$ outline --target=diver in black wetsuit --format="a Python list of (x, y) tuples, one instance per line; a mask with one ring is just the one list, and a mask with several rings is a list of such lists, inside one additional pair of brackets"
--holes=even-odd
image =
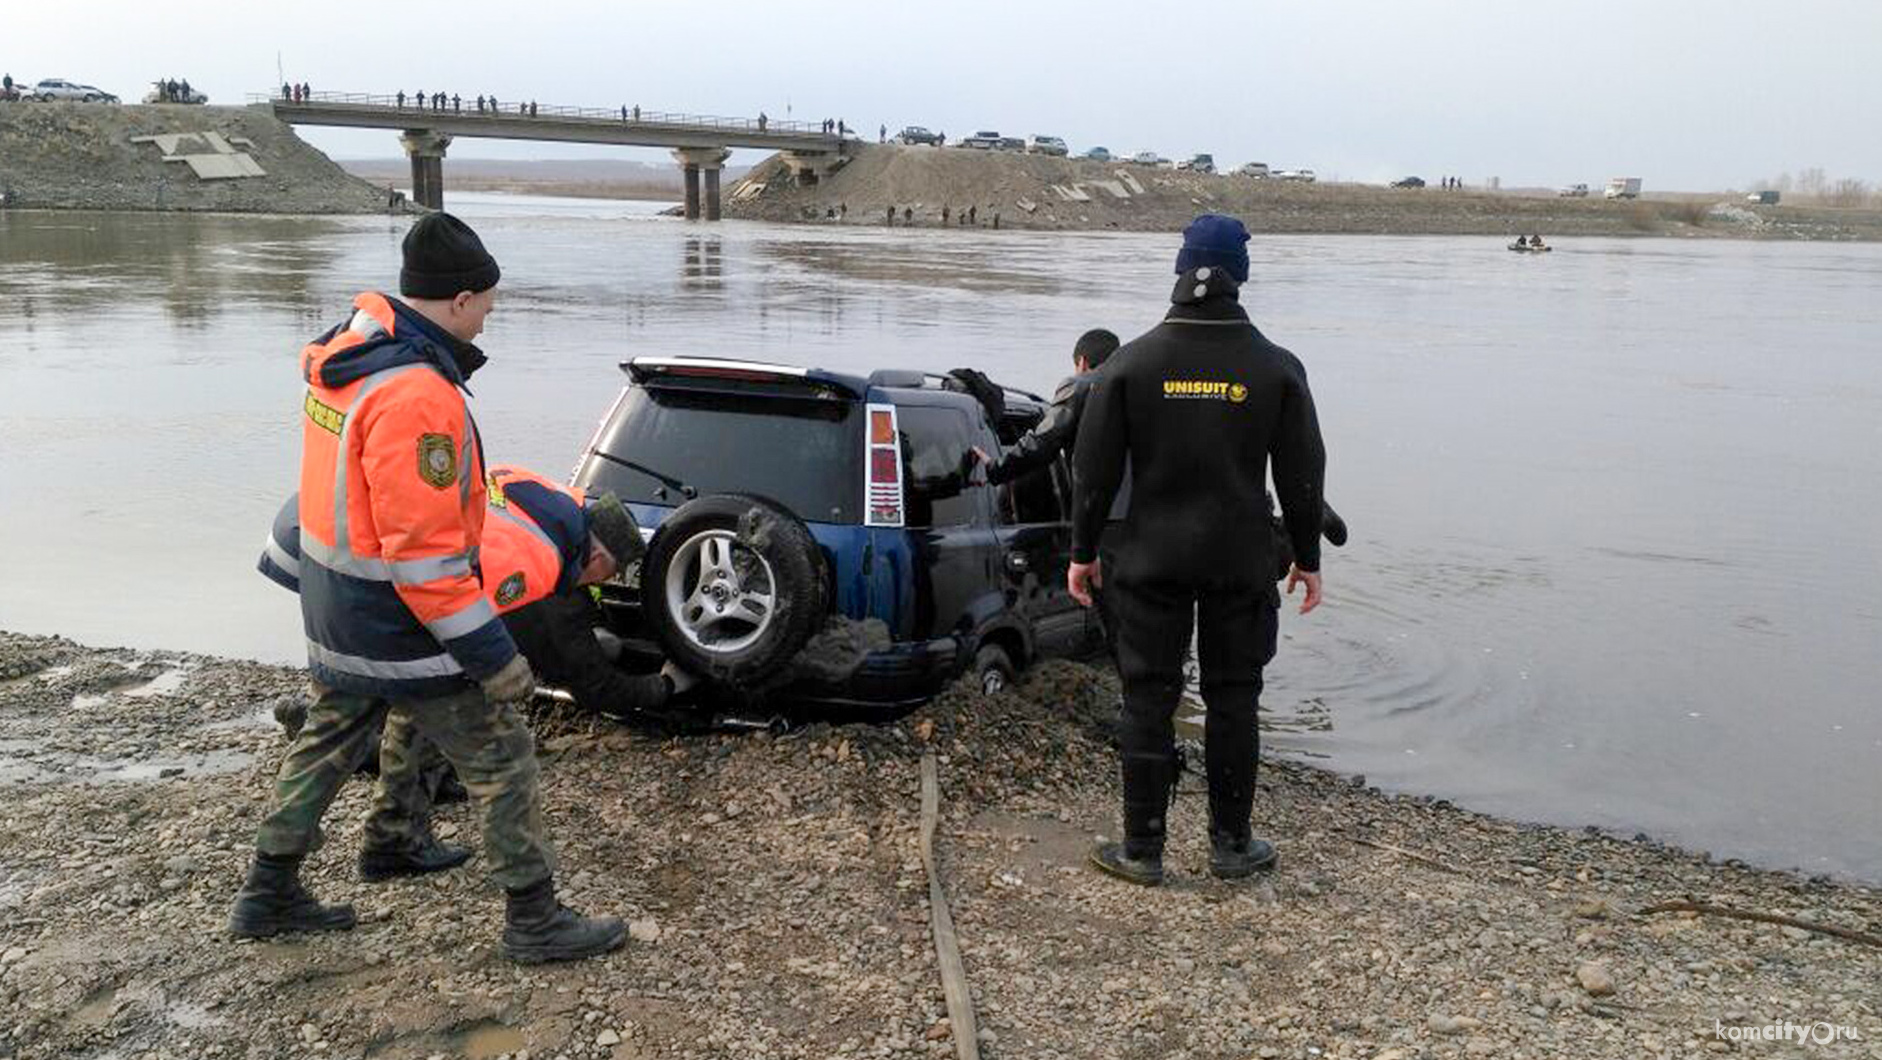
[[(1236, 879), (1275, 864), (1273, 846), (1250, 835), (1257, 747), (1255, 720), (1264, 667), (1275, 651), (1279, 600), (1265, 486), (1270, 462), (1294, 562), (1286, 587), (1305, 586), (1302, 614), (1318, 606), (1325, 453), (1304, 369), (1298, 359), (1260, 334), (1238, 303), (1238, 291), (1248, 274), (1245, 227), (1234, 218), (1204, 214), (1187, 228), (1171, 308), (1161, 324), (1119, 350), (1087, 396), (1075, 455), (1073, 553), (1067, 588), (1084, 604), (1101, 585), (1118, 620), (1117, 655), (1126, 698), (1121, 737), (1125, 841), (1100, 845), (1091, 856), (1100, 869), (1139, 884), (1160, 884), (1168, 802), (1176, 774), (1172, 719), (1183, 688), (1182, 658), (1195, 632), (1207, 714), (1206, 741), (1213, 874)], [(1098, 538), (1127, 465), (1133, 478), (1130, 512), (1105, 538), (1105, 559), (1099, 563)]]

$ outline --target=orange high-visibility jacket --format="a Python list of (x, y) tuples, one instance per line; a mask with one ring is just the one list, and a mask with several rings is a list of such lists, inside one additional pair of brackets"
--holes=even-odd
[(549, 596), (575, 589), (588, 558), (589, 523), (580, 493), (521, 468), (501, 464), (489, 472), (488, 510), (481, 554), (483, 579), (499, 614), (507, 614)]
[(516, 655), (515, 646), (483, 590), (474, 565), (484, 529), (485, 501), (481, 447), (449, 335), (409, 308), (379, 293), (358, 295), (351, 318), (305, 348), (301, 360), (307, 388), (303, 409), (304, 444), (299, 501), (300, 545), (299, 579), (311, 674), (318, 682), (340, 690), (399, 700), (450, 694), (496, 673)]
[[(580, 494), (524, 469), (501, 465), (488, 472), (487, 513), (477, 566), (484, 591), (500, 615), (506, 616), (541, 599), (575, 589), (588, 560), (588, 519)], [(301, 546), (298, 493), (286, 501), (277, 516), (256, 567), (266, 577), (291, 591), (300, 592)]]

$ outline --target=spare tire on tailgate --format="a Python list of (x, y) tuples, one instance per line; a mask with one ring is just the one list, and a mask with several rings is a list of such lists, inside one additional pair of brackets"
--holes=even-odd
[(643, 562), (641, 581), (643, 615), (671, 658), (683, 667), (735, 686), (754, 686), (788, 664), (825, 620), (828, 605), (823, 555), (803, 523), (777, 503), (753, 495), (727, 494), (697, 498), (680, 507), (660, 525)]

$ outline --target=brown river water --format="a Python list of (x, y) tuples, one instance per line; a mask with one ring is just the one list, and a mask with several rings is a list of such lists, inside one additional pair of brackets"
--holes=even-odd
[[(1498, 238), (1257, 237), (1245, 303), (1260, 326), (1309, 365), (1330, 452), (1329, 496), (1354, 526), (1351, 545), (1326, 556), (1327, 606), (1305, 619), (1288, 612), (1264, 702), (1270, 749), (1505, 816), (1649, 835), (1726, 857), (1882, 881), (1882, 544), (1881, 245), (1565, 239), (1550, 256), (1512, 255)], [(337, 320), (356, 289), (394, 285), (403, 221), (0, 212), (0, 629), (297, 662), (295, 602), (252, 572), (269, 520), (297, 474), (298, 346)], [(841, 369), (981, 367), (1008, 384), (1049, 392), (1081, 330), (1102, 325), (1130, 338), (1158, 320), (1172, 280), (1173, 236), (684, 224), (639, 205), (461, 194), (452, 206), (474, 222), (505, 269), (475, 403), (492, 458), (563, 474), (621, 383), (617, 361), (649, 352), (746, 356)]]

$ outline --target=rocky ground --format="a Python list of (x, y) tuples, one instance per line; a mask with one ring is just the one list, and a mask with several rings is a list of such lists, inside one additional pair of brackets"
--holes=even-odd
[[(961, 213), (973, 206), (976, 226), (989, 228), (998, 214), (1002, 229), (1178, 231), (1199, 212), (1225, 212), (1241, 217), (1256, 233), (1447, 234), (1451, 235), (1644, 236), (1882, 240), (1882, 210), (1800, 205), (1748, 206), (1740, 195), (1686, 196), (1610, 202), (1598, 197), (1565, 199), (1550, 193), (1497, 193), (1480, 190), (1396, 189), (1345, 183), (1306, 184), (1075, 159), (921, 146), (857, 145), (849, 162), (814, 185), (800, 186), (774, 158), (754, 168), (745, 181), (727, 185), (726, 216), (773, 221), (883, 225), (889, 207), (919, 227), (940, 227), (945, 207), (955, 228)], [(1069, 201), (1053, 190), (1076, 185), (1087, 201)], [(1114, 183), (1127, 193), (1122, 199), (1099, 184)]]
[[(388, 209), (387, 187), (351, 176), (262, 108), (254, 107), (0, 102), (0, 188), (13, 208), (196, 211), (297, 214), (385, 213)], [(131, 143), (132, 136), (208, 132), (249, 140), (248, 145), (232, 144), (251, 156), (267, 175), (248, 178), (201, 180), (182, 162), (165, 162), (157, 145)]]
[[(571, 966), (517, 968), (494, 952), (500, 898), (472, 865), (431, 879), (367, 887), (351, 875), (366, 785), (347, 786), (307, 875), (320, 896), (358, 902), (363, 922), (353, 933), (261, 943), (234, 943), (221, 932), (282, 745), (267, 717), (275, 699), (300, 695), (297, 672), (208, 657), (84, 648), (61, 640), (0, 634), (0, 1057), (791, 1058), (953, 1055), (929, 933), (917, 841), (919, 756), (938, 753), (944, 800), (939, 849), (989, 1058), (1639, 1058), (1724, 1054), (1882, 1058), (1882, 949), (1797, 928), (1695, 915), (1636, 915), (1647, 904), (1683, 896), (1870, 933), (1882, 931), (1882, 895), (1873, 889), (1746, 868), (1634, 841), (1502, 822), (1280, 761), (1264, 767), (1258, 824), (1283, 850), (1280, 870), (1251, 884), (1227, 885), (1206, 875), (1201, 796), (1178, 797), (1169, 887), (1149, 892), (1107, 880), (1081, 864), (1091, 837), (1114, 829), (1115, 758), (1092, 724), (1116, 693), (1107, 675), (1064, 662), (1036, 668), (1013, 693), (986, 698), (961, 687), (895, 724), (679, 737), (548, 715), (538, 717), (547, 804), (570, 904), (629, 918), (635, 939), (624, 953)], [(1716, 1027), (1784, 1022), (1852, 1026), (1862, 1039), (1810, 1045), (1720, 1040)], [(476, 845), (474, 815), (459, 805), (441, 813), (441, 832)]]

